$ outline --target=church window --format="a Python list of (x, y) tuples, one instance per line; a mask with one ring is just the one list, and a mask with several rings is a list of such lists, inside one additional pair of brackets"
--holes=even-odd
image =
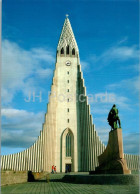
[(67, 83), (69, 83), (69, 80), (67, 80)]
[(69, 98), (67, 100), (69, 103)]
[(67, 74), (69, 74), (69, 71), (67, 71)]
[(69, 131), (66, 136), (66, 157), (71, 157), (71, 135)]
[(69, 92), (69, 89), (67, 89), (67, 92)]
[(73, 47), (72, 51), (72, 55), (75, 55), (75, 49)]
[(67, 112), (69, 112), (69, 108), (68, 107)]
[(69, 45), (67, 45), (66, 50), (66, 54), (69, 55)]
[(61, 50), (61, 54), (64, 54), (64, 48), (62, 46)]

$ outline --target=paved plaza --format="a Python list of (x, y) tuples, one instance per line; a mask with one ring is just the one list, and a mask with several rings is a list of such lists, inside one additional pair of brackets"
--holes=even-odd
[(138, 194), (139, 192), (139, 186), (137, 185), (97, 185), (85, 184), (81, 184), (67, 183), (61, 182), (61, 177), (62, 176), (58, 175), (53, 174), (55, 175), (50, 175), (50, 182), (47, 182), (45, 178), (39, 181), (35, 182), (31, 182), (20, 184), (11, 185), (7, 186), (4, 186), (1, 188), (2, 194), (48, 194), (46, 193), (55, 194), (80, 194), (125, 194)]

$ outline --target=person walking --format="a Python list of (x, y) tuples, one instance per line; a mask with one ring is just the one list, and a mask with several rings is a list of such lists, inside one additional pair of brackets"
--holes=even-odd
[(52, 173), (54, 173), (54, 164), (52, 167)]
[(69, 172), (68, 171), (68, 165), (66, 165), (66, 169), (65, 173)]
[(56, 165), (54, 168), (54, 173), (56, 173)]

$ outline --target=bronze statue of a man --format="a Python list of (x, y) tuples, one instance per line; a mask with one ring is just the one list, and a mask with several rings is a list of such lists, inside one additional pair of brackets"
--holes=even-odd
[(117, 121), (119, 125), (119, 128), (121, 128), (121, 124), (120, 119), (118, 115), (118, 109), (117, 109), (115, 104), (114, 104), (108, 115), (108, 119), (107, 117), (108, 122), (111, 127), (111, 131), (113, 129), (117, 129), (118, 128)]

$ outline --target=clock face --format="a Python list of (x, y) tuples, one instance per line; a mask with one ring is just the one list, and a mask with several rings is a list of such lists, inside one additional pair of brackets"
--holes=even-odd
[(66, 61), (66, 65), (69, 66), (71, 65), (71, 62), (70, 61)]

